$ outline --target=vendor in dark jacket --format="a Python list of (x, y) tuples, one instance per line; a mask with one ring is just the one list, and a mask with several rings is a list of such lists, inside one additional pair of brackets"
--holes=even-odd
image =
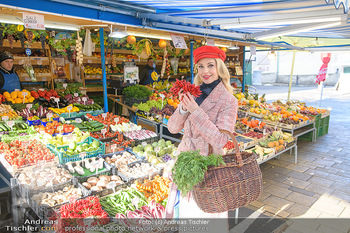
[(16, 89), (22, 90), (21, 85), (19, 78), (15, 72), (13, 70), (14, 58), (12, 54), (6, 51), (4, 51), (0, 53), (0, 93), (2, 93), (6, 91), (11, 93), (12, 92)]
[(140, 70), (139, 78), (140, 80), (140, 84), (143, 85), (153, 84), (153, 82), (155, 82), (159, 80), (159, 78), (158, 77), (155, 81), (152, 77), (152, 73), (155, 72), (157, 73), (153, 59), (154, 58), (148, 58), (146, 67), (145, 67)]

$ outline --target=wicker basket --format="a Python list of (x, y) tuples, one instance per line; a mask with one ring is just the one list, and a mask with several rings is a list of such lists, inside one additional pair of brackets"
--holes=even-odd
[(208, 213), (218, 213), (236, 209), (237, 208), (244, 206), (256, 200), (262, 192), (262, 174), (256, 158), (257, 155), (244, 152), (240, 153), (238, 149), (238, 144), (234, 136), (230, 132), (221, 130), (221, 132), (228, 133), (231, 137), (234, 143), (235, 143), (236, 153), (230, 154), (223, 156), (225, 164), (217, 167), (209, 167), (205, 174), (203, 181), (196, 186), (193, 191), (194, 198), (201, 210)]

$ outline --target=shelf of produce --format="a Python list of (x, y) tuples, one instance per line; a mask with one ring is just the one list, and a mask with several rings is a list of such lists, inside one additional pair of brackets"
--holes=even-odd
[[(47, 81), (51, 81), (52, 74), (50, 73), (37, 73), (36, 75), (35, 73), (36, 80), (39, 81), (45, 82)], [(22, 74), (18, 74), (19, 78), (21, 82), (31, 82), (31, 80), (28, 74), (26, 73), (20, 73)]]
[[(31, 64), (34, 65), (50, 65), (50, 61), (49, 57), (30, 57)], [(23, 65), (27, 59), (27, 57), (18, 56), (14, 56), (14, 64), (17, 65)]]
[(173, 79), (180, 78), (178, 79), (187, 78), (185, 77), (190, 75), (191, 74), (187, 73), (180, 73), (176, 75), (165, 75), (160, 79)]
[(279, 122), (275, 122), (268, 120), (262, 119), (262, 121), (269, 125), (276, 126), (279, 128), (282, 128), (284, 130), (295, 130), (303, 127), (309, 124), (313, 124), (315, 122), (313, 121), (304, 121), (297, 124), (287, 124)]
[(295, 142), (295, 144), (277, 153), (272, 156), (270, 156), (267, 158), (263, 160), (258, 162), (260, 164), (261, 164), (268, 161), (269, 160), (270, 160), (282, 154), (287, 151), (291, 151), (291, 153), (294, 148), (295, 165), (296, 163), (297, 165), (297, 145)]
[[(41, 42), (33, 42), (30, 47), (29, 45), (28, 48), (33, 49), (42, 49), (42, 47)], [(21, 46), (21, 42), (19, 41), (13, 41), (13, 48), (22, 48)], [(10, 47), (10, 45), (8, 39), (4, 39), (3, 42), (3, 46), (1, 47)], [(45, 49), (50, 49), (49, 45), (47, 43), (45, 46)], [(27, 47), (23, 48), (23, 49), (27, 49), (25, 48)]]
[(292, 135), (297, 138), (302, 135), (307, 134), (305, 133), (311, 132), (313, 131), (315, 135), (316, 131), (316, 128), (310, 124), (311, 125), (308, 125), (302, 128), (296, 129), (292, 131)]
[[(133, 50), (121, 49), (113, 49), (113, 53), (118, 54), (133, 54)], [(95, 51), (93, 52), (101, 52), (101, 49), (99, 48), (95, 48)]]
[(101, 64), (101, 58), (99, 57), (83, 57), (83, 63), (92, 64)]

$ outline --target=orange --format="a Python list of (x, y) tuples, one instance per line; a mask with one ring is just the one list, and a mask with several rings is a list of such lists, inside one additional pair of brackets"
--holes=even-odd
[(168, 99), (168, 101), (167, 101), (169, 105), (172, 105), (174, 103), (173, 99)]
[(135, 43), (136, 41), (136, 40), (135, 36), (129, 35), (127, 38), (127, 43), (131, 44), (131, 45)]
[(176, 108), (178, 107), (178, 103), (174, 102), (173, 107)]
[(23, 92), (19, 91), (17, 94), (17, 98), (23, 98)]
[(34, 101), (34, 97), (29, 97), (28, 100), (29, 104), (30, 103)]
[(173, 100), (176, 102), (174, 103), (180, 104), (180, 101), (177, 99)]
[(15, 101), (15, 103), (23, 103), (23, 99), (21, 98), (16, 98)]
[(10, 93), (6, 91), (6, 92), (3, 93), (3, 95), (7, 100), (10, 99), (11, 99), (11, 97)]
[(160, 48), (165, 48), (166, 46), (167, 45), (165, 40), (164, 39), (160, 39), (158, 44)]
[(12, 91), (14, 92), (10, 92), (12, 93), (10, 94), (12, 99), (16, 99), (18, 95), (19, 94), (15, 91)]

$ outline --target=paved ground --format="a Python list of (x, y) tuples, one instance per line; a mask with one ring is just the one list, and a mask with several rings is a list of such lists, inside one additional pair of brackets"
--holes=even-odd
[[(298, 163), (294, 165), (294, 156), (286, 153), (281, 156), (279, 160), (273, 159), (261, 165), (264, 182), (264, 191), (260, 198), (247, 207), (271, 216), (288, 219), (288, 228), (283, 232), (316, 232), (330, 233), (341, 232), (350, 232), (350, 146), (349, 142), (350, 136), (350, 94), (339, 93), (332, 88), (324, 88), (322, 107), (332, 108), (329, 133), (319, 138), (316, 143), (302, 141), (298, 141)], [(314, 87), (294, 87), (291, 94), (291, 99), (298, 99), (314, 106), (319, 106), (320, 101), (320, 90)], [(288, 86), (257, 86), (258, 92), (267, 94), (267, 99), (271, 100), (281, 98), (286, 99)]]

